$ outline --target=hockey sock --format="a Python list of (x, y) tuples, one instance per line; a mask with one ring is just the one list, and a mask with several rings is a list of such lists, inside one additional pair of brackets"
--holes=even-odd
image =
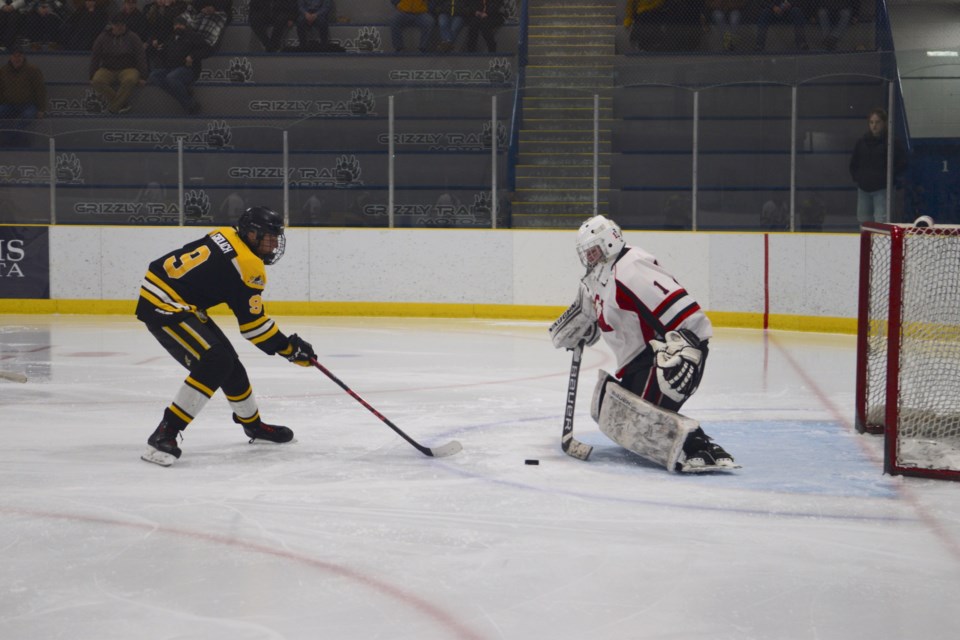
[(243, 423), (247, 423), (255, 421), (258, 416), (258, 406), (251, 387), (248, 387), (246, 392), (240, 395), (236, 396), (227, 395), (228, 401), (234, 413)]
[(165, 411), (165, 418), (169, 420), (169, 424), (177, 426), (182, 429), (195, 418), (214, 394), (215, 390), (199, 382), (192, 376), (188, 376), (179, 390), (170, 406)]

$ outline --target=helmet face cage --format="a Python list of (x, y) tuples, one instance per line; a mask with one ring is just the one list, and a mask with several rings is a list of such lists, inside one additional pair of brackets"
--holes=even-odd
[(579, 229), (577, 239), (577, 252), (583, 266), (591, 268), (601, 262), (605, 262), (618, 255), (625, 245), (620, 227), (612, 221), (602, 216), (598, 215), (587, 220)]
[[(253, 207), (246, 210), (241, 216), (237, 224), (237, 230), (242, 239), (258, 257), (262, 259), (265, 265), (272, 265), (279, 261), (285, 250), (285, 237), (282, 217), (272, 210), (264, 207)], [(260, 248), (265, 235), (276, 235), (277, 243), (275, 250), (265, 254), (260, 254)], [(251, 232), (255, 234), (253, 241), (248, 237)]]

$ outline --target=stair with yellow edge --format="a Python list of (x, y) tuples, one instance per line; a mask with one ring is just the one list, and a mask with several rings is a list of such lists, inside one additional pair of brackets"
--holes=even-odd
[(596, 99), (599, 113), (598, 213), (607, 213), (609, 209), (611, 134), (614, 74), (613, 57), (615, 53), (616, 5), (608, 0), (531, 0), (529, 7), (529, 51), (516, 170), (516, 185), (512, 205), (513, 228), (575, 228), (594, 212), (594, 108)]

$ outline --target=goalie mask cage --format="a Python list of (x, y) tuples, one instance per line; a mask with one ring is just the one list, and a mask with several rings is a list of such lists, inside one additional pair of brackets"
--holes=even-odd
[(861, 230), (856, 393), (856, 427), (859, 432), (884, 433), (884, 465), (885, 473), (960, 480), (960, 226), (917, 227), (905, 224), (864, 223)]

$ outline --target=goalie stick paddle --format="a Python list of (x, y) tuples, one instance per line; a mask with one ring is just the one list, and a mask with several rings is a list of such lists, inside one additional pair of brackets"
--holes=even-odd
[(394, 431), (424, 455), (434, 457), (444, 457), (452, 455), (462, 450), (462, 445), (455, 440), (438, 447), (426, 447), (418, 443), (368, 403), (325, 367), (314, 358), (309, 361), (313, 365)]
[(22, 383), (26, 383), (28, 378), (24, 375), (19, 373), (4, 371), (0, 371), (0, 379), (3, 379), (15, 382)]
[(593, 447), (580, 442), (573, 438), (573, 424), (579, 374), (584, 346), (584, 342), (580, 341), (573, 351), (567, 394), (563, 428), (561, 440), (561, 447), (564, 452), (573, 457), (586, 461), (592, 452)]

